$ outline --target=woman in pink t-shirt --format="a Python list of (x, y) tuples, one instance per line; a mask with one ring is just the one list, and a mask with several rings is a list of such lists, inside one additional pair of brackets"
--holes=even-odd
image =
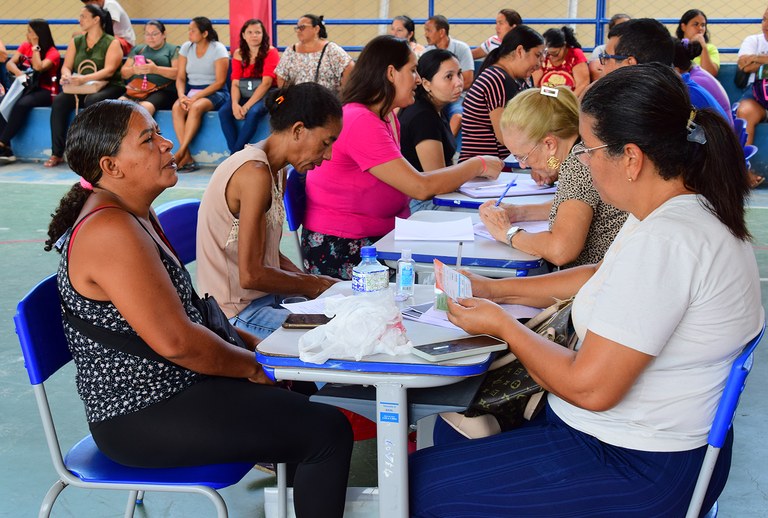
[(533, 73), (534, 82), (536, 86), (548, 86), (552, 87), (568, 86), (579, 98), (590, 82), (589, 70), (586, 57), (583, 52), (579, 43), (570, 27), (564, 26), (560, 29), (554, 28), (548, 29), (543, 35), (548, 48), (546, 58), (539, 71)]
[(308, 272), (350, 280), (352, 267), (360, 260), (360, 247), (370, 244), (394, 228), (395, 217), (409, 217), (409, 199), (427, 199), (437, 194), (453, 191), (466, 181), (476, 176), (497, 178), (503, 163), (496, 157), (478, 157), (425, 174), (418, 171), (402, 156), (399, 143), (399, 124), (393, 110), (411, 105), (414, 101), (416, 87), (420, 82), (416, 69), (417, 61), (407, 42), (389, 35), (375, 37), (363, 49), (343, 91), (343, 128), (334, 148), (332, 158), (307, 174), (307, 204), (302, 236), (302, 250)]

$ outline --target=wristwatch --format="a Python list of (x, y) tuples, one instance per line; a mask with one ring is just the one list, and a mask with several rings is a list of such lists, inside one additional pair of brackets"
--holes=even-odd
[(513, 237), (518, 233), (524, 230), (524, 229), (518, 226), (511, 226), (506, 233), (506, 238), (509, 245), (513, 248), (512, 241)]
[(32, 47), (32, 50), (35, 51), (39, 52), (41, 51), (41, 47), (38, 45), (36, 45)]

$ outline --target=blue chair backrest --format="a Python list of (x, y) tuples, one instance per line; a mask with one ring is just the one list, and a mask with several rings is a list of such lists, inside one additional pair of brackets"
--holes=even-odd
[(163, 204), (156, 209), (158, 219), (166, 235), (183, 263), (188, 263), (196, 260), (196, 235), (200, 200), (194, 199), (183, 199)]
[(305, 213), (306, 205), (305, 175), (298, 173), (292, 166), (288, 171), (284, 195), (284, 204), (286, 212), (286, 218), (289, 229), (293, 232), (297, 231), (303, 222)]
[(72, 359), (63, 329), (60, 302), (56, 284), (56, 275), (52, 274), (39, 283), (18, 304), (14, 320), (30, 382), (34, 385), (42, 383)]
[(756, 146), (752, 145), (745, 145), (743, 148), (744, 153), (746, 162), (749, 162), (753, 156), (757, 153), (758, 149)]
[(751, 370), (753, 363), (753, 354), (756, 347), (761, 340), (765, 331), (765, 325), (759, 334), (747, 344), (742, 352), (736, 359), (733, 364), (711, 428), (707, 442), (718, 449), (722, 447), (733, 421), (740, 397), (746, 385), (746, 379)]

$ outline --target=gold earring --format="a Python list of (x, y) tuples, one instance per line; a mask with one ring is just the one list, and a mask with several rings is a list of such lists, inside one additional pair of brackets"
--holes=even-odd
[(555, 171), (559, 170), (560, 164), (561, 166), (561, 162), (558, 158), (553, 155), (551, 155), (547, 160), (546, 164), (549, 169)]
[(628, 182), (632, 183), (633, 181), (634, 180), (630, 177), (627, 178)]

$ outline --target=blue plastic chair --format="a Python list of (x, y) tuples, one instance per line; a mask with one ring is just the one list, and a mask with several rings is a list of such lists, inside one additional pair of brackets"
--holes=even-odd
[(746, 126), (746, 119), (734, 117), (734, 130), (736, 134), (740, 144), (743, 148), (746, 144), (747, 137)]
[(747, 145), (743, 147), (746, 161), (748, 165), (752, 157), (757, 153), (758, 149), (756, 146), (752, 145)]
[(216, 490), (238, 483), (253, 467), (253, 463), (237, 463), (166, 469), (151, 469), (127, 467), (114, 462), (101, 453), (90, 435), (80, 441), (63, 457), (44, 385), (48, 378), (72, 360), (63, 329), (55, 275), (51, 275), (41, 282), (19, 302), (14, 320), (28, 374), (36, 399), (49, 451), (58, 479), (45, 495), (39, 513), (39, 517), (48, 517), (59, 494), (68, 486), (96, 489), (130, 490), (125, 516), (132, 518), (139, 493), (145, 491), (181, 492), (202, 494), (214, 503), (219, 518), (226, 518), (228, 514), (225, 502)]
[(196, 256), (196, 244), (197, 218), (201, 200), (195, 199), (183, 199), (165, 203), (156, 208), (156, 212), (159, 222), (182, 262), (186, 264), (195, 260)]
[[(745, 346), (742, 352), (736, 359), (733, 364), (729, 375), (708, 436), (708, 446), (688, 510), (685, 518), (698, 518), (720, 450), (723, 446), (734, 419), (737, 406), (746, 384), (746, 379), (752, 368), (754, 350), (762, 338), (765, 331), (765, 324), (760, 333)], [(707, 518), (717, 516), (717, 502), (706, 516)]]
[(298, 231), (302, 224), (304, 219), (306, 207), (306, 196), (305, 183), (306, 175), (299, 173), (291, 166), (288, 171), (284, 193), (284, 203), (288, 228), (294, 234), (299, 255), (302, 264), (298, 265), (304, 270), (301, 243), (301, 239)]

